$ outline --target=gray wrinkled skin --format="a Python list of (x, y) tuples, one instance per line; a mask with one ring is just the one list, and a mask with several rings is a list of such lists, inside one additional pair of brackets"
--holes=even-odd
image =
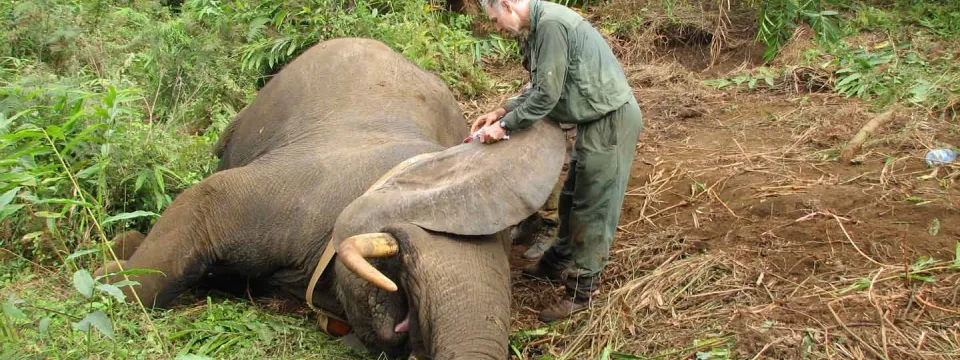
[[(364, 232), (388, 231), (400, 239), (401, 254), (372, 262), (401, 287), (396, 293), (382, 292), (352, 273), (335, 260), (316, 284), (314, 304), (346, 318), (369, 350), (401, 356), (414, 352), (420, 359), (506, 358), (509, 317), (509, 283), (505, 229), (540, 207), (559, 175), (564, 146), (560, 129), (543, 120), (529, 130), (510, 135), (514, 138), (493, 145), (459, 144), (468, 132), (458, 104), (445, 84), (378, 41), (363, 39), (335, 39), (314, 46), (277, 73), (224, 132), (214, 151), (221, 160), (218, 171), (179, 195), (129, 257), (123, 268), (149, 268), (164, 272), (130, 277), (143, 285), (136, 289), (145, 304), (166, 307), (187, 288), (205, 286), (245, 291), (247, 283), (257, 293), (303, 299), (307, 284), (326, 243)], [(418, 164), (396, 175), (382, 187), (360, 198), (378, 178), (406, 158), (439, 151), (437, 160)], [(410, 332), (394, 333), (395, 325), (411, 314)]]

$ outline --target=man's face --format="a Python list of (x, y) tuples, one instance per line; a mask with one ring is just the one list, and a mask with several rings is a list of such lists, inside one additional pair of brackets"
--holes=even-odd
[(490, 20), (495, 23), (497, 30), (510, 36), (520, 38), (525, 33), (522, 29), (522, 21), (516, 10), (516, 5), (513, 1), (500, 0), (499, 6), (492, 7), (484, 5), (485, 12)]

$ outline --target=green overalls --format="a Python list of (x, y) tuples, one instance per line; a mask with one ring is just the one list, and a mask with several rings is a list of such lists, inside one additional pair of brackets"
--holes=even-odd
[(508, 102), (505, 107), (508, 112), (502, 119), (506, 131), (521, 129), (544, 117), (563, 123), (577, 124), (577, 135), (569, 168), (559, 199), (560, 229), (557, 243), (544, 254), (540, 264), (566, 270), (565, 282), (570, 295), (582, 300), (587, 299), (596, 286), (595, 280), (608, 261), (610, 248), (618, 223), (638, 139), (643, 126), (642, 114), (618, 60), (599, 32), (577, 13), (561, 5), (540, 0), (532, 0), (530, 12), (530, 34), (522, 45), (525, 65), (530, 72), (532, 86), (522, 94)]

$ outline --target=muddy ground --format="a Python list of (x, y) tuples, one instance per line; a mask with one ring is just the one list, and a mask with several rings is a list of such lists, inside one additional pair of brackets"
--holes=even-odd
[[(610, 264), (603, 274), (603, 283), (588, 311), (577, 314), (572, 320), (550, 327), (536, 321), (537, 310), (563, 294), (561, 287), (521, 277), (518, 269), (527, 262), (514, 255), (514, 330), (530, 336), (515, 335), (515, 358), (548, 355), (596, 359), (604, 352), (689, 359), (729, 353), (730, 358), (842, 358), (935, 359), (960, 358), (960, 267), (953, 266), (960, 242), (960, 196), (955, 183), (957, 167), (928, 168), (922, 158), (935, 141), (959, 144), (956, 125), (920, 110), (905, 109), (873, 135), (852, 163), (835, 160), (843, 146), (874, 114), (864, 102), (847, 99), (830, 92), (811, 92), (798, 85), (754, 91), (720, 91), (703, 85), (702, 81), (760, 65), (762, 49), (729, 31), (727, 47), (714, 62), (710, 56), (711, 40), (661, 41), (649, 49), (630, 48), (632, 39), (611, 37), (642, 107), (646, 124), (639, 143)], [(463, 105), (468, 120), (502, 102), (510, 93)], [(499, 64), (493, 71), (502, 82), (525, 80), (519, 65)], [(665, 39), (685, 37), (665, 27)], [(515, 245), (515, 255), (527, 246)]]

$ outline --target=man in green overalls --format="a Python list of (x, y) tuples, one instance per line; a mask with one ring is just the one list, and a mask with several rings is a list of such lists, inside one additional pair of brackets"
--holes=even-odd
[(531, 87), (504, 106), (479, 117), (473, 125), (472, 132), (484, 128), (479, 140), (485, 143), (497, 142), (509, 131), (522, 129), (544, 117), (563, 123), (577, 124), (576, 138), (567, 176), (559, 200), (560, 229), (557, 241), (543, 256), (539, 262), (522, 270), (526, 275), (558, 281), (566, 285), (566, 297), (540, 311), (540, 319), (545, 322), (556, 321), (585, 308), (598, 283), (596, 278), (609, 260), (609, 251), (617, 226), (638, 138), (643, 126), (642, 114), (620, 64), (599, 32), (577, 13), (561, 5), (541, 0), (482, 0), (485, 12), (500, 30), (516, 37), (520, 43), (525, 66), (530, 73)]

